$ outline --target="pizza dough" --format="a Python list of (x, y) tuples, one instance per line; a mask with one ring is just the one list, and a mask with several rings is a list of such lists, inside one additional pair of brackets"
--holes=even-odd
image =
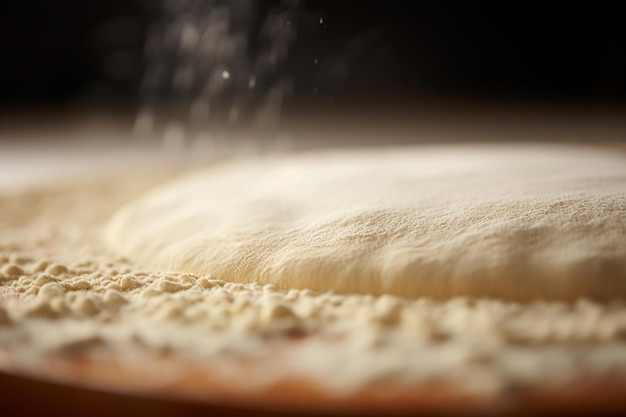
[(445, 299), (461, 295), (519, 300), (592, 298), (605, 299), (626, 297), (626, 157), (622, 153), (588, 147), (549, 145), (485, 145), (480, 144), (323, 151), (280, 157), (257, 158), (214, 167), (155, 189), (118, 210), (106, 228), (106, 240), (116, 252), (146, 266), (211, 276), (224, 281), (270, 283), (278, 287), (367, 294), (387, 294)]
[[(213, 276), (146, 268), (105, 248), (100, 234), (102, 227), (119, 207), (165, 181), (198, 168), (163, 165), (123, 173), (77, 179), (40, 188), (0, 194), (0, 371), (31, 376), (70, 385), (145, 397), (166, 396), (185, 404), (215, 404), (294, 413), (321, 411), (391, 414), (395, 411), (414, 414), (468, 413), (533, 414), (617, 414), (625, 408), (626, 376), (626, 299), (608, 302), (581, 299), (571, 303), (556, 301), (523, 303), (483, 298), (456, 297), (445, 300), (360, 295), (278, 288), (270, 284), (224, 282)], [(455, 146), (465, 161), (490, 153), (501, 158), (509, 151), (485, 147), (474, 152)], [(431, 161), (455, 149), (430, 147), (413, 150)], [(610, 171), (610, 154), (583, 149), (576, 152), (583, 162), (595, 153)], [(257, 163), (259, 169), (288, 160), (275, 158)], [(213, 172), (218, 175), (231, 169), (224, 165)], [(235, 164), (232, 169), (242, 169), (252, 161)], [(538, 148), (536, 152), (547, 156), (549, 149)], [(41, 397), (28, 385), (32, 398)], [(304, 161), (316, 155), (292, 157)]]

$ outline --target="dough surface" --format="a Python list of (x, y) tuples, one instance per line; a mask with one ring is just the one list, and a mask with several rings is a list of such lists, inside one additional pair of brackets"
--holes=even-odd
[(563, 145), (475, 144), (321, 151), (289, 156), (259, 158), (217, 166), (160, 187), (119, 209), (106, 227), (106, 239), (111, 248), (144, 266), (207, 275), (226, 281), (271, 283), (279, 287), (367, 294), (391, 294), (407, 297), (425, 296), (443, 299), (459, 296), (497, 297), (510, 300), (595, 298), (605, 299), (626, 297), (626, 155), (620, 151)]

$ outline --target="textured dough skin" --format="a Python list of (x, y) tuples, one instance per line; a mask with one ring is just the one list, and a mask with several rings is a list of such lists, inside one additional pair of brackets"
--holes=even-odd
[(626, 297), (626, 155), (587, 147), (548, 145), (480, 145), (476, 144), (328, 151), (282, 157), (255, 159), (214, 167), (156, 189), (117, 211), (106, 228), (107, 241), (114, 250), (146, 266), (195, 273), (228, 281), (271, 283), (283, 289), (293, 288), (350, 293), (391, 294), (407, 297), (427, 296), (442, 299), (458, 296), (497, 297), (510, 300), (595, 298), (602, 299)]

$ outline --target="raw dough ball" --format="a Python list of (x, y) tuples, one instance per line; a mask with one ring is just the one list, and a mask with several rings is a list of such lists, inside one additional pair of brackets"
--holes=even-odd
[(282, 157), (254, 159), (215, 167), (159, 188), (120, 209), (107, 227), (107, 240), (116, 251), (146, 266), (204, 274), (228, 281), (271, 283), (282, 288), (305, 288), (346, 293), (394, 294), (406, 297), (426, 296), (444, 298), (462, 295), (518, 299), (572, 299), (583, 296), (605, 299), (626, 296), (626, 156), (619, 152), (583, 147), (548, 145), (480, 145), (476, 144), (328, 151)]

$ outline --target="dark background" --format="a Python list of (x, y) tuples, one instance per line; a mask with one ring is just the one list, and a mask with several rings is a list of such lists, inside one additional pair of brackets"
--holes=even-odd
[[(574, 103), (626, 103), (626, 24), (618, 2), (556, 2), (544, 1), (502, 2), (432, 1), (331, 1), (311, 0), (298, 5), (298, 39), (281, 71), (293, 79), (292, 103), (314, 104), (384, 98), (421, 101), (433, 97), (552, 101)], [(121, 0), (53, 0), (47, 1), (3, 1), (0, 7), (2, 51), (0, 75), (0, 106), (4, 108), (59, 105), (88, 101), (137, 103), (140, 99), (138, 91), (144, 68), (142, 52), (148, 24), (158, 18), (158, 9), (153, 2)], [(344, 71), (326, 76), (314, 61), (331, 62), (341, 57)], [(280, 2), (256, 2), (256, 18), (260, 23), (272, 8), (280, 6)], [(325, 25), (314, 24), (321, 16)]]

